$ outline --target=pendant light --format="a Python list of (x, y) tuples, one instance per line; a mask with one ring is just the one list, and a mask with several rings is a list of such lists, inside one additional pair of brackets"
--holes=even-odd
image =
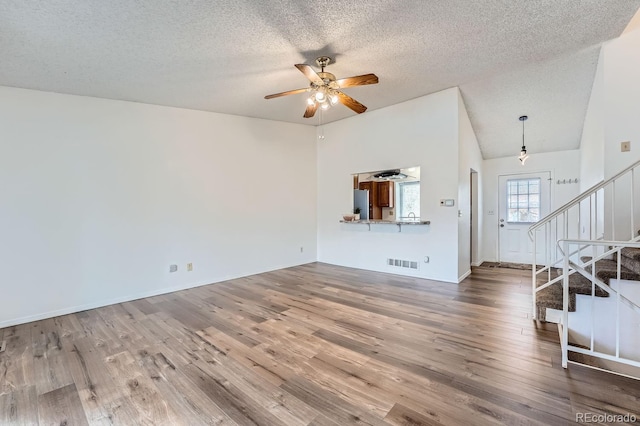
[(524, 115), (525, 116), (520, 116), (519, 119), (522, 123), (523, 127), (522, 140), (522, 145), (520, 153), (518, 157), (519, 160), (524, 167), (526, 161), (529, 157), (525, 145), (524, 126), (525, 122), (528, 118), (528, 116)]

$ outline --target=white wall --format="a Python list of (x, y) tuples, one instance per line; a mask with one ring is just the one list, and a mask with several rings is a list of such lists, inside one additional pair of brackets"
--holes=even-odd
[[(638, 52), (640, 48), (640, 31), (636, 30), (628, 33), (604, 45), (604, 62), (603, 66), (604, 78), (604, 115), (605, 143), (604, 148), (605, 168), (605, 178), (612, 176), (625, 167), (640, 159), (640, 77), (640, 56)], [(621, 141), (631, 141), (631, 152), (620, 152), (620, 145)]]
[[(459, 280), (470, 273), (471, 260), (471, 178), (470, 174), (472, 169), (478, 173), (478, 190), (481, 186), (482, 178), (481, 174), (483, 159), (478, 144), (476, 136), (471, 124), (463, 99), (458, 90), (458, 126), (459, 148), (458, 158), (459, 168), (458, 208), (460, 212), (458, 220), (458, 274)], [(473, 238), (481, 244), (481, 232)], [(477, 226), (482, 226), (482, 220), (479, 216)], [(482, 194), (478, 194), (477, 201), (482, 200)], [(481, 204), (477, 211), (482, 212)]]
[(630, 33), (631, 32), (640, 29), (640, 9), (639, 9), (629, 23), (625, 29), (623, 33), (624, 34)]
[[(579, 184), (556, 184), (557, 180), (578, 178), (580, 171), (580, 150), (575, 150), (546, 153), (530, 153), (530, 157), (523, 167), (517, 159), (518, 152), (514, 152), (514, 156), (485, 160), (483, 166), (483, 216), (484, 220), (483, 227), (483, 255), (485, 261), (498, 261), (498, 222), (500, 217), (498, 210), (498, 176), (503, 175), (549, 171), (552, 179), (551, 202), (550, 212), (559, 207), (579, 194)], [(488, 213), (492, 211), (493, 215)]]
[(580, 190), (584, 191), (597, 184), (604, 179), (604, 138), (605, 140), (604, 128), (604, 49), (601, 49), (596, 73), (593, 84), (587, 111), (584, 122), (580, 146)]
[[(625, 34), (619, 38), (611, 41), (604, 46), (604, 121), (605, 137), (604, 150), (605, 178), (609, 178), (640, 159), (640, 82), (638, 78), (640, 74), (640, 58), (638, 54), (640, 47), (640, 31), (636, 30)], [(636, 173), (635, 199), (634, 212), (634, 230), (630, 224), (630, 194), (632, 190), (629, 178), (616, 184), (616, 196), (615, 231), (610, 221), (605, 221), (605, 231), (607, 238), (625, 240), (637, 235), (640, 221), (640, 197), (638, 197), (638, 173)], [(621, 152), (619, 144), (623, 141), (631, 141), (631, 152)], [(605, 217), (610, 217), (611, 202), (605, 204)]]
[[(308, 262), (316, 261), (316, 157), (315, 130), (311, 127), (241, 117), (149, 105), (0, 87), (0, 263), (2, 304), (0, 327), (40, 318)], [(168, 274), (168, 266), (177, 263), (180, 271)], [(186, 262), (194, 262), (194, 272), (185, 272)]]
[[(604, 179), (610, 178), (628, 166), (640, 159), (640, 82), (637, 77), (640, 73), (640, 59), (637, 54), (640, 47), (640, 31), (630, 28), (622, 36), (604, 44), (600, 56), (584, 126), (580, 149), (581, 153), (581, 189), (584, 190)], [(615, 233), (612, 228), (611, 191), (607, 190), (598, 205), (598, 229), (602, 229), (606, 238), (629, 239), (637, 230), (631, 229), (629, 213), (630, 209), (630, 178), (616, 183), (616, 194)], [(631, 152), (621, 152), (620, 142), (631, 141)], [(640, 200), (636, 199), (635, 212), (636, 224), (640, 219)], [(584, 219), (589, 209), (582, 209)]]
[[(371, 270), (410, 275), (452, 282), (458, 281), (458, 220), (456, 207), (439, 207), (440, 199), (457, 198), (459, 189), (458, 158), (458, 89), (449, 89), (441, 92), (325, 125), (323, 130), (325, 138), (318, 142), (318, 261)], [(423, 220), (431, 220), (431, 226), (404, 226), (400, 234), (396, 225), (371, 225), (371, 231), (364, 225), (338, 223), (342, 214), (350, 211), (352, 204), (352, 174), (367, 171), (409, 167), (421, 166), (421, 215)], [(385, 265), (387, 257), (419, 261), (420, 269), (415, 271)], [(430, 256), (430, 263), (424, 263), (424, 256)]]

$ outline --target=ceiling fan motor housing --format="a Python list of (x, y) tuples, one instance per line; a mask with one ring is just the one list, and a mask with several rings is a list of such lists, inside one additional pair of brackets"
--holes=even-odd
[(317, 58), (316, 59), (316, 64), (323, 69), (327, 66), (328, 66), (331, 61), (331, 58), (327, 56), (321, 56)]

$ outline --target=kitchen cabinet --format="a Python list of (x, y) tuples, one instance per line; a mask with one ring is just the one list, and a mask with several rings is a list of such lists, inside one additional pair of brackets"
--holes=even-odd
[(380, 207), (394, 207), (394, 189), (395, 185), (394, 182), (387, 181), (383, 182), (377, 182), (377, 205)]
[(372, 220), (378, 219), (382, 219), (382, 209), (379, 205), (378, 196), (378, 182), (359, 182), (359, 190), (367, 190), (369, 193), (369, 219)]

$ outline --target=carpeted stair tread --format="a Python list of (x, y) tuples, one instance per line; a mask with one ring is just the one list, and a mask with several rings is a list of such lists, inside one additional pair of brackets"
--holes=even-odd
[(621, 263), (627, 268), (637, 273), (640, 273), (640, 248), (636, 248), (626, 247), (621, 250)]
[[(561, 310), (563, 309), (563, 302), (562, 297), (563, 293), (562, 286), (562, 282), (558, 282), (537, 293), (536, 299), (537, 315), (538, 319), (542, 321), (546, 321), (546, 308)], [(592, 284), (590, 280), (577, 272), (569, 276), (569, 312), (575, 312), (576, 298), (576, 294), (588, 295), (592, 295)], [(598, 297), (609, 297), (609, 294), (598, 286), (595, 286), (595, 295)]]
[(640, 261), (640, 248), (628, 247), (626, 247), (621, 249), (621, 253), (623, 257), (626, 257), (633, 260)]
[[(592, 295), (592, 284), (591, 280), (577, 272), (569, 276), (569, 291), (571, 294), (575, 294)], [(596, 285), (595, 288), (595, 295), (598, 297), (607, 297), (610, 295), (608, 293)], [(597, 274), (601, 280), (600, 275), (598, 271)], [(561, 284), (557, 286), (561, 288)]]
[[(614, 260), (606, 259), (602, 259), (596, 262), (596, 276), (608, 286), (610, 279), (618, 279), (617, 266), (617, 262)], [(620, 279), (631, 280), (640, 280), (640, 275), (622, 264), (621, 263), (620, 272)], [(591, 257), (584, 256), (586, 257), (581, 257), (581, 261), (585, 263), (591, 260)], [(591, 266), (584, 268), (591, 273)]]
[[(546, 310), (547, 308), (559, 310), (563, 310), (563, 293), (561, 284), (554, 284), (537, 293), (536, 299), (537, 317), (540, 321), (546, 321)], [(575, 306), (576, 298), (575, 293), (569, 293), (569, 312), (575, 312)]]
[[(537, 316), (540, 321), (546, 321), (546, 308), (559, 310), (563, 310), (562, 292), (562, 282), (559, 282), (537, 293), (536, 300)], [(626, 247), (621, 250), (620, 279), (640, 281), (640, 248), (632, 248)], [(576, 306), (576, 294), (588, 295), (592, 295), (592, 284), (591, 280), (577, 272), (569, 276), (569, 312), (575, 312)], [(602, 259), (596, 262), (596, 275), (598, 279), (608, 285), (611, 279), (618, 279), (617, 265), (617, 261), (609, 259)], [(595, 286), (595, 295), (598, 297), (609, 297), (609, 293), (597, 286)], [(585, 256), (580, 259), (584, 263), (591, 261), (591, 257)], [(591, 273), (591, 266), (584, 268)], [(562, 274), (562, 270), (558, 270), (558, 275)]]

